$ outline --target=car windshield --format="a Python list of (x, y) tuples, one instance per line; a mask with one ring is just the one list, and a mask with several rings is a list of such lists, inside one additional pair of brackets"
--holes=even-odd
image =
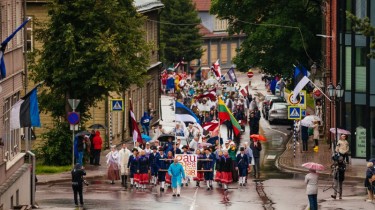
[(273, 109), (287, 109), (287, 104), (280, 103), (276, 103), (273, 105)]

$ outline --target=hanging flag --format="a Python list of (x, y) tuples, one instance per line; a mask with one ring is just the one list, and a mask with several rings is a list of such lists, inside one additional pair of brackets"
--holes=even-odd
[(228, 71), (227, 73), (231, 82), (233, 83), (237, 82), (237, 80), (234, 69), (232, 66)]
[(292, 103), (293, 102), (296, 102), (296, 99), (300, 92), (310, 81), (308, 77), (307, 76), (307, 70), (302, 66), (301, 68), (297, 67), (295, 67), (294, 75), (295, 85), (296, 83), (294, 90), (293, 89), (293, 94), (291, 98)]
[(37, 95), (37, 86), (23, 97), (18, 102), (13, 105), (10, 111), (10, 129), (12, 130), (27, 127), (31, 128), (32, 127), (41, 127), (40, 120)]
[(132, 132), (133, 142), (138, 142), (142, 143), (142, 138), (141, 133), (138, 126), (133, 110), (133, 108), (131, 100), (130, 101), (130, 106), (129, 110), (131, 119), (131, 123), (128, 124), (131, 125), (130, 129)]
[(247, 97), (247, 94), (245, 89), (241, 89), (240, 92), (244, 97)]
[(175, 104), (175, 115), (176, 121), (188, 122), (192, 122), (200, 124), (200, 122), (197, 116), (188, 108), (181, 103), (180, 103), (176, 101)]
[(218, 106), (218, 116), (220, 120), (220, 122), (231, 121), (231, 122), (233, 126), (233, 130), (236, 136), (240, 134), (241, 128), (240, 124), (238, 122), (231, 112), (225, 104), (223, 100), (219, 97)]
[(6, 68), (4, 60), (4, 53), (7, 45), (10, 40), (14, 37), (16, 33), (22, 29), (28, 22), (31, 18), (29, 18), (21, 24), (17, 29), (2, 42), (0, 46), (0, 80), (4, 79), (6, 76)]
[(222, 75), (221, 74), (221, 70), (219, 62), (219, 58), (211, 67), (211, 72), (212, 70), (215, 75), (217, 80), (220, 80)]
[(209, 131), (213, 131), (218, 128), (219, 123), (217, 122), (207, 122), (203, 124), (203, 129)]

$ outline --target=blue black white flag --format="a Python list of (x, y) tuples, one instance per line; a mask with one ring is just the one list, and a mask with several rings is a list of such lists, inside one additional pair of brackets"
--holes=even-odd
[(295, 85), (296, 83), (294, 90), (293, 89), (293, 94), (290, 101), (295, 102), (297, 97), (302, 89), (310, 82), (310, 79), (307, 77), (308, 73), (306, 69), (307, 68), (301, 67), (295, 67), (294, 75)]
[(175, 115), (176, 121), (188, 122), (192, 122), (200, 124), (200, 122), (197, 116), (188, 108), (182, 104), (178, 102), (175, 102)]
[(237, 80), (234, 69), (232, 66), (228, 71), (227, 73), (229, 78), (232, 83), (238, 82), (237, 81)]

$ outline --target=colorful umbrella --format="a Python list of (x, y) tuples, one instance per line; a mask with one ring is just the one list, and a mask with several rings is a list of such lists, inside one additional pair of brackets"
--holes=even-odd
[(312, 162), (308, 162), (303, 164), (302, 165), (302, 166), (308, 169), (310, 169), (318, 171), (322, 171), (326, 168), (322, 165), (317, 163)]
[[(338, 128), (337, 129), (337, 133), (340, 134), (351, 135), (351, 132), (344, 129)], [(330, 132), (335, 134), (336, 132), (336, 128), (330, 128)]]
[(91, 125), (87, 128), (94, 129), (107, 129), (106, 126), (105, 126), (101, 124), (95, 124)]
[(249, 136), (251, 137), (250, 138), (256, 139), (260, 141), (266, 141), (266, 140), (265, 136), (258, 134), (253, 134)]
[(313, 122), (316, 121), (322, 121), (321, 118), (315, 115), (310, 115), (308, 116), (307, 116), (303, 119), (302, 119), (300, 123), (302, 126), (309, 127), (313, 127)]

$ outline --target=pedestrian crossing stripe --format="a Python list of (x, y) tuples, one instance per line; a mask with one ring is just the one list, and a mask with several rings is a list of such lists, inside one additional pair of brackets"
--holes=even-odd
[(111, 102), (111, 111), (124, 111), (123, 100), (124, 99), (112, 99)]
[(301, 107), (299, 106), (288, 106), (288, 119), (295, 120), (301, 119)]

